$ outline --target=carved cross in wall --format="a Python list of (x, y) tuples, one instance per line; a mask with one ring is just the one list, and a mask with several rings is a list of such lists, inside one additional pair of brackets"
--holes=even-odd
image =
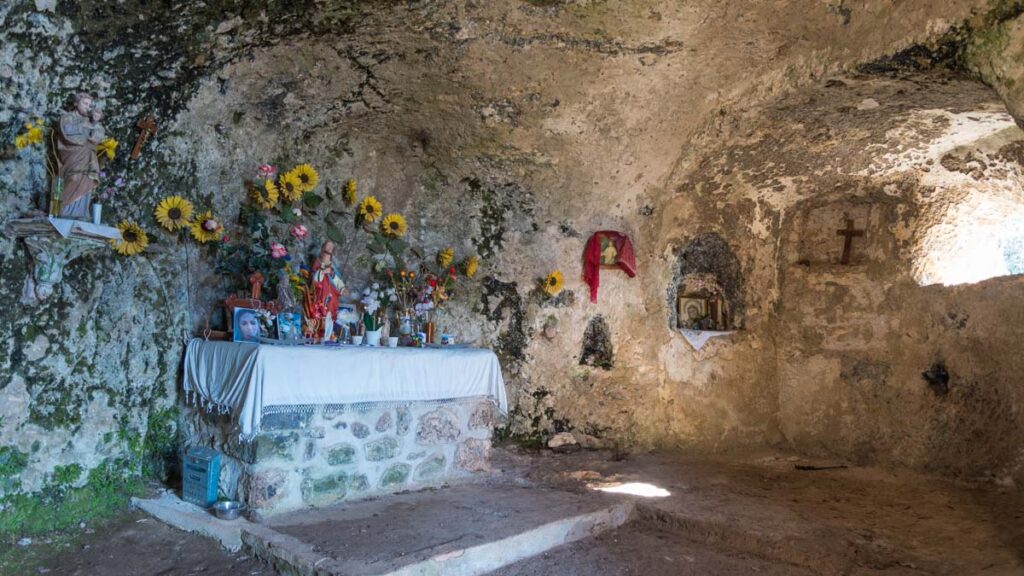
[(844, 245), (842, 254), (840, 264), (845, 265), (849, 264), (852, 245), (852, 241), (854, 237), (860, 237), (864, 236), (865, 230), (854, 230), (854, 224), (852, 219), (846, 218), (846, 228), (844, 229), (837, 230), (837, 235), (844, 236)]
[(136, 160), (140, 155), (142, 147), (150, 136), (157, 132), (157, 126), (153, 117), (148, 115), (137, 123), (139, 134), (130, 156), (132, 160)]

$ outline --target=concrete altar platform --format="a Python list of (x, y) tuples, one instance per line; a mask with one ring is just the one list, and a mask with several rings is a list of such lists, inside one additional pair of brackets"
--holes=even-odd
[(247, 503), (258, 518), (309, 507), (317, 507), (412, 489), (438, 486), (488, 471), (492, 432), (498, 412), (491, 400), (480, 398), (443, 402), (369, 403), (317, 408), (312, 411), (264, 414), (261, 433), (250, 442), (239, 441), (229, 416), (212, 414), (193, 406), (185, 408), (188, 445), (212, 446), (223, 454), (219, 492)]

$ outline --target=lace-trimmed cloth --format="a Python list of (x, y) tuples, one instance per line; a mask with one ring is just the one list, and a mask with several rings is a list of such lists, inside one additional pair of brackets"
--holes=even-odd
[(434, 402), (479, 397), (492, 398), (502, 413), (507, 413), (508, 403), (499, 361), (494, 353), (488, 349), (444, 348), (440, 349), (296, 346), (279, 346), (194, 339), (188, 343), (185, 357), (184, 386), (188, 399), (211, 411), (231, 414), (236, 418), (240, 437), (245, 441), (259, 434), (263, 413), (311, 411), (319, 406), (334, 406), (359, 403), (404, 402)]

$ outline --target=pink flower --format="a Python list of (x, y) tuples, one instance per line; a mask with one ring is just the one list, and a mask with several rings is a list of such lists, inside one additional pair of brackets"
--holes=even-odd
[(292, 236), (299, 240), (304, 239), (308, 234), (308, 228), (301, 224), (297, 224), (292, 227), (290, 232)]
[(268, 179), (273, 178), (277, 170), (272, 166), (268, 164), (263, 164), (258, 166), (258, 177), (262, 179)]
[(287, 256), (287, 251), (285, 246), (277, 242), (273, 242), (270, 246), (270, 250), (272, 258), (278, 259)]

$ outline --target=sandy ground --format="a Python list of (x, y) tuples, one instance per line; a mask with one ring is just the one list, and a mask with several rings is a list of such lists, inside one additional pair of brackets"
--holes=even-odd
[[(498, 571), (500, 576), (563, 575), (699, 574), (717, 576), (747, 574), (877, 576), (968, 575), (1024, 576), (1024, 499), (1018, 490), (991, 486), (964, 486), (908, 472), (863, 468), (800, 471), (794, 466), (831, 464), (771, 453), (711, 457), (653, 454), (621, 456), (601, 451), (559, 455), (496, 449), (493, 464), (496, 473), (456, 499), (455, 491), (431, 490), (270, 519), (272, 525), (337, 556), (393, 569), (436, 549), (496, 539), (553, 516), (566, 516), (613, 499), (632, 499), (637, 506), (633, 519), (619, 529), (554, 549)], [(0, 574), (137, 575), (271, 575), (272, 570), (242, 554), (225, 553), (209, 540), (174, 530), (138, 512), (129, 512), (87, 534), (49, 544), (35, 543), (22, 550), (18, 569), (0, 565)], [(637, 482), (669, 493), (661, 497), (597, 494), (595, 488)]]

